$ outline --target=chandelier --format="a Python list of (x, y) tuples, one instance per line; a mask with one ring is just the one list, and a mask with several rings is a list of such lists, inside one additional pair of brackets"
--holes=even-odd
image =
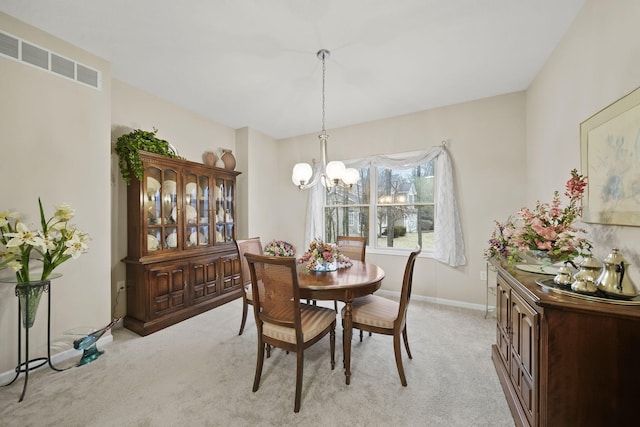
[(292, 172), (292, 181), (301, 190), (305, 190), (314, 186), (319, 182), (329, 188), (335, 186), (339, 186), (350, 188), (360, 179), (359, 172), (353, 168), (346, 168), (343, 162), (339, 161), (332, 161), (327, 163), (327, 143), (329, 135), (325, 131), (325, 77), (326, 73), (325, 60), (330, 56), (330, 52), (326, 49), (322, 49), (317, 52), (317, 56), (322, 62), (322, 129), (319, 135), (321, 152), (321, 167), (320, 172), (315, 172), (311, 165), (307, 163), (299, 163), (295, 164)]

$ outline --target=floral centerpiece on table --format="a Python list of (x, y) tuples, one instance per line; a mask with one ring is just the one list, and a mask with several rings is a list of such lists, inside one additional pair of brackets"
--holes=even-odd
[(264, 247), (264, 254), (272, 256), (280, 256), (291, 257), (296, 255), (295, 247), (293, 245), (285, 241), (279, 240), (273, 240)]
[[(78, 230), (68, 222), (74, 217), (74, 210), (67, 204), (58, 205), (52, 217), (46, 220), (41, 200), (38, 199), (40, 214), (41, 230), (35, 230), (19, 220), (20, 214), (16, 212), (0, 212), (0, 268), (9, 267), (15, 274), (18, 296), (29, 302), (27, 310), (22, 311), (25, 316), (24, 324), (27, 328), (32, 325), (43, 287), (30, 287), (24, 286), (30, 282), (43, 282), (48, 280), (53, 270), (69, 259), (76, 259), (88, 250), (89, 235)], [(33, 260), (41, 264), (43, 271), (39, 274), (35, 274), (35, 269), (31, 269)], [(32, 273), (40, 277), (32, 277)], [(24, 296), (28, 291), (29, 297)]]
[(574, 168), (571, 172), (571, 178), (567, 181), (564, 195), (568, 198), (568, 205), (562, 206), (559, 191), (554, 191), (554, 196), (551, 203), (542, 203), (538, 201), (533, 209), (521, 208), (516, 214), (515, 220), (509, 219), (504, 223), (496, 222), (496, 227), (489, 241), (489, 247), (485, 252), (485, 258), (504, 260), (512, 264), (523, 259), (523, 257), (529, 254), (536, 258), (553, 263), (560, 261), (571, 260), (576, 257), (590, 252), (593, 244), (583, 236), (586, 232), (583, 228), (576, 227), (575, 222), (580, 218), (582, 211), (582, 201), (588, 178), (579, 174)]
[[(352, 264), (350, 259), (339, 251), (337, 245), (335, 244), (323, 242), (321, 238), (315, 238), (310, 244), (309, 248), (298, 261), (299, 264), (305, 264), (307, 269), (310, 271), (331, 271), (340, 268), (350, 267)], [(335, 268), (326, 266), (334, 264)]]

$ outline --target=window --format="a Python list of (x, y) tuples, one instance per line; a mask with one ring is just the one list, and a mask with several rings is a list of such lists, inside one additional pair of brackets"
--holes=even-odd
[(361, 180), (350, 189), (334, 188), (326, 190), (325, 205), (325, 240), (334, 242), (338, 235), (362, 236), (367, 238), (367, 244), (371, 247), (386, 249), (413, 249), (418, 243), (426, 250), (433, 250), (434, 218), (436, 211), (434, 198), (435, 178), (435, 163), (433, 159), (420, 164), (408, 167), (400, 166), (382, 166), (372, 162), (360, 169)]
[(338, 235), (355, 236), (368, 237), (370, 218), (369, 220), (370, 205), (369, 207), (371, 189), (370, 186), (370, 169), (367, 167), (359, 169), (360, 173), (360, 181), (349, 190), (344, 188), (334, 187), (327, 191), (325, 205), (325, 240), (331, 242), (335, 242)]
[(375, 248), (393, 248), (412, 249), (418, 244), (427, 250), (433, 249), (433, 238), (435, 206), (434, 199), (434, 163), (432, 161), (413, 167), (404, 169), (383, 167), (375, 167), (377, 180), (376, 185), (376, 200), (375, 213), (376, 235)]
[[(318, 236), (325, 236), (326, 241), (333, 241), (337, 235), (353, 235), (366, 237), (368, 246), (391, 252), (406, 252), (414, 247), (408, 244), (413, 237), (436, 260), (454, 267), (466, 265), (465, 246), (457, 206), (453, 176), (453, 166), (444, 140), (441, 145), (414, 152), (391, 155), (374, 155), (344, 163), (349, 166), (360, 170), (362, 180), (350, 190), (340, 189), (325, 190), (321, 185), (313, 187), (309, 194), (307, 220), (305, 226), (305, 245)], [(406, 200), (400, 189), (403, 180), (416, 187), (406, 192)], [(399, 236), (394, 225), (399, 225), (400, 221), (408, 225), (404, 236)], [(381, 180), (380, 174), (390, 175), (391, 191), (386, 192), (385, 181)]]

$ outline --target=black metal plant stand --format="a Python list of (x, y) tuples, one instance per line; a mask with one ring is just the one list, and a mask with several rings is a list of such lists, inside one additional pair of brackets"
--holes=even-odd
[[(29, 372), (42, 366), (48, 364), (50, 368), (56, 371), (62, 371), (69, 368), (59, 368), (53, 365), (51, 358), (51, 331), (51, 297), (50, 280), (40, 282), (22, 283), (15, 286), (15, 295), (19, 298), (18, 311), (18, 364), (15, 369), (15, 376), (11, 381), (3, 386), (8, 386), (14, 383), (18, 378), (21, 373), (25, 374), (23, 389), (18, 402), (22, 402), (25, 396), (28, 384)], [(30, 359), (29, 352), (30, 337), (29, 333), (30, 327), (24, 327), (21, 323), (23, 308), (27, 317), (29, 313), (31, 290), (39, 287), (48, 295), (47, 332), (47, 356)], [(22, 342), (23, 328), (25, 339), (25, 351), (24, 362), (22, 358)], [(20, 296), (24, 296), (25, 306), (24, 309), (20, 302)]]

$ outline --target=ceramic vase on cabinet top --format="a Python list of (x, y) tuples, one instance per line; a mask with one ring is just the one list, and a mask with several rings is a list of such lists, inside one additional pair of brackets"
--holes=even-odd
[(221, 149), (222, 153), (221, 158), (224, 164), (224, 168), (230, 170), (234, 170), (236, 165), (236, 160), (233, 154), (232, 155), (232, 150), (226, 149)]
[(216, 164), (217, 159), (218, 159), (215, 153), (211, 151), (207, 151), (203, 153), (203, 163), (209, 166), (215, 166)]

